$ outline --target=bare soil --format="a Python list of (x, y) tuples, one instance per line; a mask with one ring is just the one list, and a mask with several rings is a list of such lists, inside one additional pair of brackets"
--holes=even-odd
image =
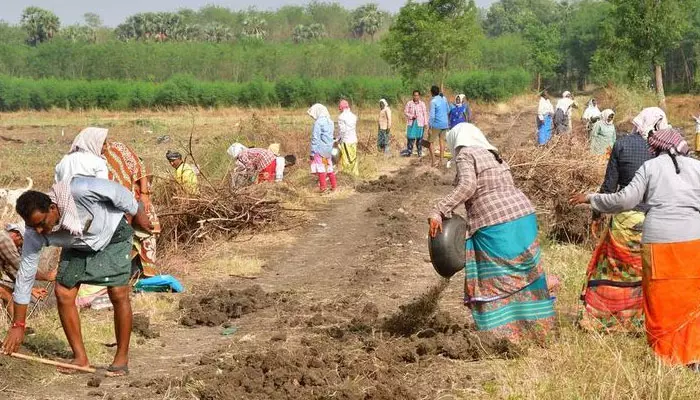
[[(455, 171), (436, 170), (416, 159), (406, 159), (403, 167), (358, 187), (357, 192), (344, 200), (332, 200), (326, 211), (317, 211), (302, 227), (279, 233), (280, 240), (269, 234), (236, 245), (237, 255), (265, 260), (262, 274), (253, 280), (234, 277), (199, 278), (186, 283), (188, 294), (171, 296), (180, 306), (166, 321), (155, 324), (147, 318), (138, 318), (135, 333), (150, 340), (142, 340), (130, 353), (130, 377), (100, 380), (98, 389), (88, 375), (60, 376), (51, 367), (29, 366), (0, 356), (0, 392), (12, 399), (192, 399), (403, 399), (463, 397), (467, 393), (479, 393), (496, 379), (485, 365), (493, 360), (518, 357), (522, 349), (475, 332), (469, 313), (462, 304), (462, 279), (444, 280), (437, 275), (429, 262), (426, 218), (434, 200), (450, 190)], [(499, 130), (511, 129), (512, 125), (501, 124)]]

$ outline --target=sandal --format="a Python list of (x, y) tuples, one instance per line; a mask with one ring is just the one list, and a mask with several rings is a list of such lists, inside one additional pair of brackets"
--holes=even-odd
[(128, 365), (118, 366), (111, 365), (106, 369), (105, 373), (105, 377), (120, 377), (129, 375), (129, 372)]

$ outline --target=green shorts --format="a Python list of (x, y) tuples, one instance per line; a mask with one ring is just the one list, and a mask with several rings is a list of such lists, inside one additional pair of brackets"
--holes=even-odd
[(443, 129), (431, 128), (429, 134), (429, 136), (428, 141), (432, 143), (437, 143), (441, 137), (444, 139), (448, 130), (447, 129)]
[(131, 259), (130, 255), (134, 230), (123, 218), (114, 233), (110, 242), (102, 251), (82, 251), (75, 249), (63, 249), (55, 281), (68, 288), (72, 288), (82, 284), (86, 284), (109, 287), (127, 286), (131, 273)]

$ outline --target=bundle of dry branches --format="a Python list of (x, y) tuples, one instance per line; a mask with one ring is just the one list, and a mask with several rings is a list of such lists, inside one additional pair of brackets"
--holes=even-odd
[(598, 190), (604, 178), (606, 162), (604, 158), (590, 153), (587, 142), (574, 136), (556, 136), (546, 147), (521, 147), (510, 154), (509, 162), (516, 184), (530, 199), (536, 207), (542, 230), (554, 239), (578, 243), (584, 243), (590, 241), (590, 210), (584, 207), (572, 207), (567, 202), (573, 193), (594, 192)]
[(162, 244), (171, 243), (190, 244), (203, 238), (231, 237), (247, 229), (260, 227), (269, 224), (279, 216), (282, 211), (281, 204), (276, 200), (265, 199), (263, 195), (257, 194), (247, 188), (232, 190), (226, 180), (219, 185), (200, 185), (200, 192), (196, 195), (187, 195), (175, 184), (166, 186), (162, 190), (170, 193), (159, 193), (161, 202), (159, 216), (162, 227), (160, 238)]

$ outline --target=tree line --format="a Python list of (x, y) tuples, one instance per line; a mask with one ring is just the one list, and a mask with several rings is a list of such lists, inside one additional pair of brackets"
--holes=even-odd
[(86, 14), (83, 23), (64, 27), (53, 12), (35, 7), (27, 7), (18, 25), (0, 23), (0, 74), (38, 78), (93, 79), (129, 79), (163, 81), (178, 73), (189, 73), (202, 80), (233, 80), (239, 83), (254, 79), (273, 80), (295, 75), (304, 78), (340, 78), (344, 76), (400, 76), (406, 81), (425, 79), (443, 82), (451, 75), (464, 71), (524, 68), (532, 75), (533, 87), (559, 89), (576, 87), (582, 89), (589, 84), (622, 84), (656, 89), (663, 100), (664, 89), (679, 92), (700, 91), (700, 74), (695, 73), (700, 63), (700, 0), (499, 0), (486, 9), (479, 9), (472, 0), (431, 0), (420, 3), (409, 0), (397, 14), (392, 14), (371, 3), (350, 10), (338, 4), (313, 1), (305, 6), (286, 6), (274, 11), (245, 10), (237, 11), (211, 5), (197, 10), (184, 9), (171, 13), (141, 13), (133, 15), (114, 28), (105, 27), (97, 14)]

